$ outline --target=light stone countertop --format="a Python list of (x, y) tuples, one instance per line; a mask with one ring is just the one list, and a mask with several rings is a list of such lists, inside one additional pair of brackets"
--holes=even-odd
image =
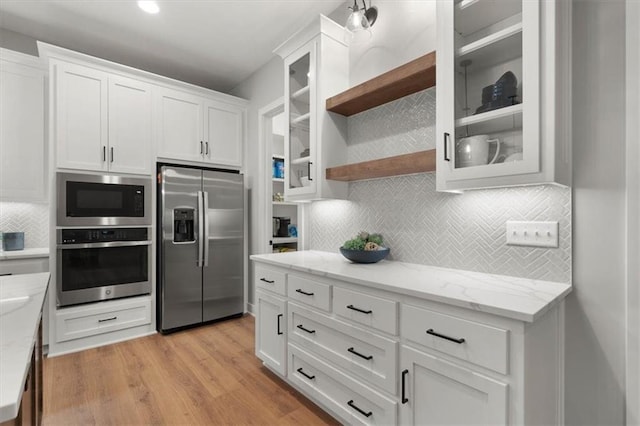
[(339, 254), (319, 251), (300, 251), (294, 252), (258, 255), (252, 255), (251, 260), (370, 287), (430, 300), (528, 322), (533, 322), (562, 300), (573, 289), (570, 284), (475, 272), (384, 260), (375, 264), (358, 264), (352, 263)]
[(0, 423), (13, 419), (17, 416), (23, 392), (23, 388), (30, 366), (32, 350), (37, 336), (39, 320), (48, 286), (50, 273), (41, 273), (4, 276), (0, 276)]
[(0, 250), (0, 261), (5, 260), (21, 259), (30, 258), (36, 258), (49, 257), (49, 248), (30, 248), (28, 249), (19, 250), (13, 251), (4, 251)]

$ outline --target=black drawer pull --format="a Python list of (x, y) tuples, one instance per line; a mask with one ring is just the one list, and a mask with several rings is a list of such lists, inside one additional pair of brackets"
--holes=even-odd
[(371, 355), (366, 356), (356, 351), (355, 350), (352, 346), (351, 348), (348, 348), (348, 352), (349, 352), (362, 358), (366, 360), (370, 360), (374, 357)]
[(444, 339), (460, 344), (464, 343), (466, 339), (462, 338), (457, 339), (444, 335), (440, 334), (436, 332), (432, 329), (429, 329), (425, 332), (428, 334)]
[(306, 292), (301, 289), (296, 289), (295, 291), (304, 295), (309, 296), (313, 296), (314, 294), (313, 292), (309, 293), (310, 292)]
[(371, 411), (367, 412), (364, 411), (355, 405), (353, 400), (349, 400), (347, 404), (352, 408), (354, 409), (366, 417), (370, 417), (373, 413)]
[(260, 278), (260, 282), (261, 281), (271, 284), (275, 283), (275, 281), (273, 280), (269, 280), (265, 278)]
[(297, 328), (302, 330), (310, 334), (314, 334), (316, 331), (317, 330), (312, 330), (306, 329), (303, 325), (299, 324), (301, 325), (297, 325)]
[(407, 397), (406, 399), (406, 392), (405, 388), (406, 384), (406, 375), (410, 372), (408, 371), (410, 370), (406, 369), (402, 371), (402, 388), (401, 393), (402, 391), (401, 401), (403, 405), (409, 401)]
[(347, 305), (346, 307), (349, 309), (362, 313), (367, 314), (371, 314), (372, 312), (372, 310), (363, 310), (353, 306), (354, 305)]
[(281, 327), (280, 320), (283, 316), (283, 314), (278, 314), (277, 317), (277, 333), (278, 335), (282, 335), (284, 333), (281, 331)]
[(302, 368), (298, 368), (296, 371), (307, 378), (307, 379), (311, 380), (315, 379), (315, 375), (313, 375), (311, 376), (305, 373)]
[(114, 316), (114, 317), (103, 319), (99, 319), (98, 322), (100, 323), (105, 322), (112, 321), (117, 319), (117, 316)]

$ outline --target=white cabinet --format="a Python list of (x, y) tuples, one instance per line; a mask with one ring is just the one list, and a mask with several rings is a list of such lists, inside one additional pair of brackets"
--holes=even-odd
[(41, 63), (35, 58), (0, 48), (0, 200), (6, 201), (39, 202), (46, 202), (47, 160), (47, 150), (45, 134), (45, 95), (47, 74)]
[(401, 424), (406, 425), (438, 426), (443, 425), (508, 425), (507, 406), (508, 385), (500, 382), (427, 353), (403, 345), (401, 352)]
[(438, 24), (437, 39), (437, 107), (436, 132), (437, 154), (437, 189), (443, 191), (451, 191), (478, 188), (541, 183), (570, 184), (570, 83), (569, 78), (570, 56), (569, 52), (570, 2), (529, 0), (497, 1), (476, 0), (459, 2), (441, 0), (437, 5)]
[(284, 376), (286, 375), (286, 359), (287, 355), (286, 350), (287, 343), (286, 336), (286, 300), (257, 289), (256, 294), (256, 301), (257, 309), (255, 343), (256, 356), (262, 360), (265, 364), (275, 371)]
[(55, 72), (55, 90), (54, 112), (55, 122), (55, 141), (57, 149), (57, 167), (62, 168), (142, 174), (150, 174), (151, 138), (151, 87), (142, 82), (112, 74), (83, 65), (53, 60), (52, 65)]
[(210, 163), (211, 164), (238, 168), (242, 166), (244, 131), (244, 107), (227, 103), (181, 91), (160, 88), (157, 102), (159, 114), (158, 119), (158, 156), (163, 158)]
[(294, 35), (274, 51), (284, 59), (285, 113), (285, 199), (289, 201), (301, 201), (328, 198), (347, 198), (347, 186), (345, 182), (329, 181), (325, 179), (325, 168), (340, 165), (346, 157), (346, 118), (326, 111), (325, 106), (326, 99), (348, 88), (348, 48), (344, 43), (344, 28), (321, 14), (318, 19)]

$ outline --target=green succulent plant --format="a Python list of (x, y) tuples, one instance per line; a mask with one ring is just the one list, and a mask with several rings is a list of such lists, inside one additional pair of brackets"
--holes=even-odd
[(344, 243), (342, 247), (349, 250), (377, 250), (383, 247), (383, 239), (382, 235), (377, 233), (371, 234), (365, 231), (361, 231), (355, 238), (348, 240)]

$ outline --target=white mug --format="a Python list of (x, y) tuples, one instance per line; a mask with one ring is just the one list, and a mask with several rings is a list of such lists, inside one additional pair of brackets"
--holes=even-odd
[[(500, 152), (500, 141), (497, 139), (489, 139), (489, 135), (476, 135), (460, 139), (456, 145), (456, 167), (467, 167), (492, 164), (497, 160)], [(489, 159), (489, 143), (496, 143), (496, 149), (493, 158)]]

